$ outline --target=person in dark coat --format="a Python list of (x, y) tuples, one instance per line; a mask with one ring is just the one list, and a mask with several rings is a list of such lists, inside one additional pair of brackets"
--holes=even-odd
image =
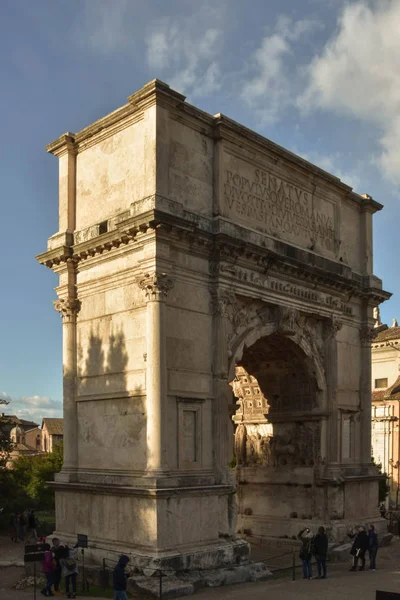
[(19, 521), (19, 517), (17, 513), (16, 513), (10, 517), (10, 522), (11, 538), (12, 542), (18, 542), (18, 535)]
[(60, 544), (60, 540), (57, 538), (53, 538), (53, 545), (51, 549), (52, 550), (55, 562), (54, 579), (54, 590), (56, 595), (60, 595), (61, 569), (60, 559), (64, 556), (65, 552), (64, 547)]
[(25, 537), (25, 530), (26, 522), (24, 514), (24, 512), (20, 512), (18, 519), (18, 536), (21, 541), (24, 541)]
[(327, 574), (326, 565), (326, 560), (328, 548), (328, 538), (325, 532), (325, 527), (319, 527), (317, 535), (313, 538), (313, 551), (317, 564), (318, 578), (326, 578)]
[(370, 524), (368, 534), (368, 548), (370, 564), (369, 567), (370, 570), (376, 570), (376, 557), (378, 549), (378, 537), (373, 524)]
[(350, 571), (356, 571), (357, 569), (359, 558), (361, 561), (361, 565), (358, 570), (363, 571), (365, 568), (365, 553), (368, 548), (369, 544), (369, 538), (364, 526), (360, 526), (357, 534), (349, 534), (349, 537), (354, 538), (355, 536), (355, 539), (350, 552), (353, 557), (353, 565)]
[(121, 555), (118, 562), (117, 566), (114, 568), (113, 575), (114, 600), (127, 600), (126, 587), (127, 589), (127, 577), (125, 572), (125, 568), (129, 561), (129, 557), (125, 555)]
[(33, 537), (34, 542), (38, 541), (37, 540), (37, 521), (36, 517), (35, 512), (36, 511), (32, 510), (28, 513), (28, 518), (27, 537), (29, 542)]

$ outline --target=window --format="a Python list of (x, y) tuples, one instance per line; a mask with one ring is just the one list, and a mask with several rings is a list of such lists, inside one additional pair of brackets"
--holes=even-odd
[(99, 233), (100, 235), (108, 232), (108, 221), (104, 221), (99, 224)]
[(388, 386), (388, 379), (386, 378), (378, 378), (380, 379), (375, 379), (375, 388), (387, 388)]

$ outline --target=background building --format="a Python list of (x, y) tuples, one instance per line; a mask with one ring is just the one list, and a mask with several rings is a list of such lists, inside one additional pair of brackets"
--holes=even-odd
[(18, 425), (22, 428), (25, 432), (39, 426), (37, 423), (19, 418), (15, 415), (7, 415), (3, 412), (4, 413), (0, 413), (0, 430), (9, 435), (12, 429)]
[(6, 415), (1, 412), (0, 419), (0, 429), (8, 436), (14, 445), (8, 464), (9, 468), (15, 460), (20, 456), (34, 457), (40, 454), (52, 452), (55, 446), (59, 445), (63, 438), (63, 418), (47, 418), (43, 419), (41, 428), (35, 422), (20, 419), (14, 415)]
[(42, 452), (52, 452), (55, 446), (59, 445), (63, 439), (63, 418), (46, 418), (42, 420), (41, 435), (41, 446)]
[(372, 344), (372, 452), (375, 462), (382, 465), (382, 470), (389, 475), (390, 490), (389, 499), (392, 504), (399, 505), (399, 492), (400, 442), (399, 431), (400, 409), (400, 328), (395, 318), (391, 327), (384, 325), (380, 322), (379, 312), (376, 313), (376, 334)]

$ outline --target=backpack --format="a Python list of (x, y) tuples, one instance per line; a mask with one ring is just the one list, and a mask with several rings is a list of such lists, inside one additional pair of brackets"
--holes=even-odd
[(67, 569), (67, 570), (72, 572), (75, 571), (76, 567), (76, 563), (74, 559), (72, 558), (68, 558), (66, 559), (65, 560), (65, 565)]

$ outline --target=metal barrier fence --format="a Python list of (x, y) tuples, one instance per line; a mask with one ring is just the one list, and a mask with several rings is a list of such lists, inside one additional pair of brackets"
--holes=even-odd
[[(291, 548), (285, 552), (275, 555), (266, 557), (265, 560), (258, 560), (249, 564), (255, 564), (261, 562), (273, 573), (286, 572), (291, 575), (292, 581), (295, 581), (299, 569), (303, 569), (303, 564), (298, 562), (298, 558), (299, 546)], [(163, 577), (177, 573), (176, 569), (160, 568), (143, 568), (143, 566), (136, 566), (133, 561), (129, 563), (129, 568), (136, 569), (145, 576), (153, 579), (157, 578), (159, 583), (159, 598), (162, 599), (163, 591)], [(112, 587), (112, 572), (119, 561), (106, 558), (102, 558), (102, 566), (100, 574), (100, 586), (104, 589)], [(219, 567), (212, 567), (200, 569), (202, 572), (209, 571), (215, 571), (224, 569), (241, 568), (250, 563), (240, 563), (236, 565), (226, 565)], [(289, 558), (289, 565), (280, 567), (271, 563), (277, 559), (281, 560), (285, 558)], [(317, 563), (315, 561), (311, 561), (312, 566), (315, 567)], [(146, 571), (152, 571), (151, 575), (146, 576)]]

